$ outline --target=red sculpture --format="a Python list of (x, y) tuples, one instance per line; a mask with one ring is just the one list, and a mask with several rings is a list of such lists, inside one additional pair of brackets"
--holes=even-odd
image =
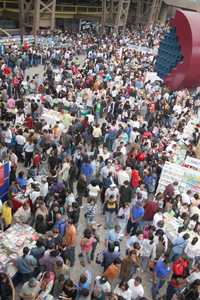
[[(160, 57), (158, 53), (156, 64), (156, 71), (161, 74), (165, 84), (172, 90), (178, 90), (186, 88), (194, 88), (200, 86), (200, 14), (196, 12), (193, 12), (178, 10), (174, 18), (170, 21), (171, 30), (174, 33), (176, 41), (176, 48), (178, 44), (179, 50), (179, 56), (174, 65), (174, 59), (172, 51), (170, 48), (170, 44), (166, 45), (165, 39), (161, 43), (159, 51), (163, 53)], [(168, 48), (169, 53), (171, 50), (170, 56), (168, 54), (168, 60), (163, 54)], [(173, 61), (170, 65), (170, 58)], [(175, 57), (176, 55), (175, 51), (174, 53)], [(167, 49), (162, 49), (166, 47)], [(169, 35), (171, 34), (167, 33)], [(167, 57), (167, 51), (166, 54)]]

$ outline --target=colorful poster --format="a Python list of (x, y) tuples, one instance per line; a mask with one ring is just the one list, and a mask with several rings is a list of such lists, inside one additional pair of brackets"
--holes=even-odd
[(200, 172), (193, 169), (188, 168), (175, 164), (167, 162), (164, 166), (162, 171), (157, 190), (157, 194), (159, 192), (163, 192), (168, 184), (170, 184), (174, 182), (178, 182), (178, 189), (180, 193), (180, 194), (189, 190), (192, 190), (193, 193), (200, 193)]
[(184, 163), (186, 154), (186, 147), (178, 145), (178, 146), (175, 153), (173, 160), (173, 162), (180, 165)]
[(200, 161), (199, 159), (188, 156), (187, 156), (185, 161), (184, 164), (185, 167), (194, 169), (195, 170), (200, 171)]

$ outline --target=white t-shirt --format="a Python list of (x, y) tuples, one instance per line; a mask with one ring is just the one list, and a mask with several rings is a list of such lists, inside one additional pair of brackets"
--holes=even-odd
[(190, 205), (191, 203), (191, 198), (187, 193), (183, 193), (182, 196), (182, 203)]
[(154, 216), (153, 220), (153, 224), (156, 228), (158, 223), (159, 222), (164, 220), (164, 218), (162, 213), (156, 213)]
[(96, 283), (96, 287), (97, 287), (106, 294), (111, 292), (111, 286), (109, 282), (107, 281), (106, 283), (102, 284), (99, 282), (101, 277), (102, 276), (97, 276), (95, 281)]
[(99, 192), (100, 192), (100, 188), (99, 185), (94, 186), (90, 184), (88, 187), (89, 191), (89, 196), (92, 197), (97, 197)]
[(193, 245), (189, 242), (186, 247), (184, 251), (187, 256), (191, 259), (196, 259), (194, 258), (200, 256), (200, 250), (198, 246), (198, 243), (194, 245)]
[(129, 120), (129, 122), (133, 129), (134, 128), (140, 128), (140, 122), (136, 120), (137, 121)]
[(49, 191), (48, 186), (48, 182), (44, 183), (42, 183), (40, 187), (40, 192), (41, 196), (45, 198), (48, 193), (48, 189)]
[(134, 300), (144, 296), (144, 289), (142, 285), (140, 284), (137, 286), (134, 285), (135, 281), (135, 279), (130, 279), (128, 282), (129, 288), (131, 291), (131, 299)]
[(32, 204), (34, 204), (36, 200), (40, 195), (40, 191), (34, 191), (30, 193), (29, 196), (32, 202)]
[(115, 294), (122, 297), (127, 300), (131, 300), (132, 298), (132, 293), (129, 287), (126, 291), (123, 291), (117, 286), (114, 291), (114, 295)]
[(11, 143), (12, 137), (12, 133), (10, 129), (7, 129), (5, 133), (5, 143), (9, 143), (7, 144)]
[(17, 165), (18, 159), (17, 155), (14, 153), (12, 153), (10, 157), (11, 164), (13, 164)]
[(26, 142), (26, 138), (24, 136), (20, 135), (16, 135), (16, 143), (19, 145), (23, 146)]
[(200, 281), (200, 272), (194, 272), (189, 276), (187, 278), (187, 282), (190, 284), (194, 282), (195, 280), (199, 279)]
[(124, 185), (122, 184), (126, 181), (130, 181), (130, 179), (128, 173), (124, 170), (120, 170), (117, 175), (118, 177), (118, 181), (119, 185)]
[(29, 152), (30, 153), (34, 151), (34, 144), (26, 143), (24, 147), (25, 152)]

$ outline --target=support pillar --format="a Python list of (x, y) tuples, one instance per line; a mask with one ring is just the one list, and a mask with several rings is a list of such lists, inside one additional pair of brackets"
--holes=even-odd
[(56, 0), (47, 0), (49, 1), (41, 0), (34, 0), (34, 19), (33, 30), (35, 38), (40, 27), (42, 18), (44, 16), (48, 16), (48, 20), (50, 21), (49, 26), (52, 31), (55, 27), (55, 20), (56, 4)]
[(153, 24), (154, 24), (154, 23), (158, 18), (161, 10), (162, 2), (164, 1), (160, 0), (153, 0), (153, 4), (152, 2), (149, 18), (148, 23), (149, 26)]
[(103, 12), (102, 13), (102, 25), (105, 29), (105, 27), (110, 27), (116, 34), (121, 28), (124, 32), (126, 26), (129, 10), (131, 0), (113, 0), (109, 1), (107, 0), (103, 0), (102, 3)]
[(51, 20), (51, 30), (54, 30), (55, 28), (55, 19), (56, 5), (56, 0), (54, 0), (52, 1), (52, 5)]
[(25, 20), (24, 5), (24, 0), (19, 0), (19, 8), (20, 12), (19, 17), (20, 30), (20, 34), (21, 46), (23, 43), (24, 36), (25, 30)]
[(160, 19), (161, 23), (164, 24), (166, 23), (168, 15), (168, 5), (167, 5), (164, 3), (163, 3), (161, 8)]
[(117, 15), (115, 23), (115, 32), (118, 32), (121, 27), (124, 33), (126, 26), (129, 12), (130, 2), (132, 1), (128, 0), (120, 0), (122, 1), (118, 1)]
[(35, 0), (34, 7), (34, 11), (33, 26), (33, 33), (35, 41), (36, 41), (36, 39), (37, 33), (40, 27), (40, 4), (41, 0)]
[(140, 23), (143, 12), (142, 5), (143, 7), (143, 1), (141, 0), (137, 0), (136, 5), (137, 3), (136, 12), (136, 23)]

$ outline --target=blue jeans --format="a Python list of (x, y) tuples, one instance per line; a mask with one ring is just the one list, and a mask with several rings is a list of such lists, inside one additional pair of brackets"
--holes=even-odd
[(100, 118), (100, 113), (99, 112), (95, 112), (95, 120), (98, 124), (98, 122)]
[(149, 257), (143, 256), (141, 258), (141, 268), (143, 271), (147, 271), (148, 264), (149, 260)]
[(115, 213), (113, 212), (114, 213), (106, 212), (105, 213), (105, 224), (107, 228), (112, 228), (114, 225), (114, 221)]

